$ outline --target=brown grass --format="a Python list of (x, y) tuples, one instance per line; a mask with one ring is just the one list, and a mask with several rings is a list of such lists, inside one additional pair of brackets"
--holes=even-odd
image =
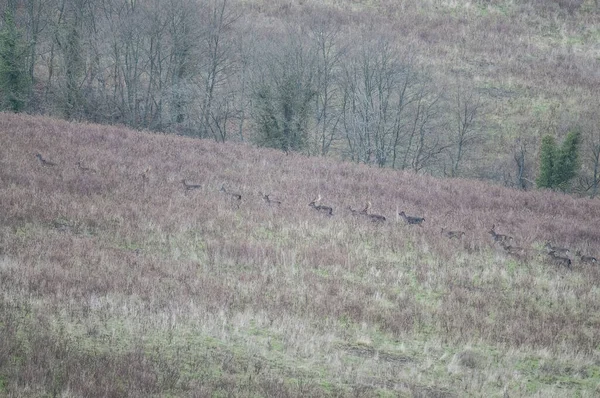
[[(384, 395), (429, 396), (500, 396), (505, 389), (513, 396), (597, 395), (600, 378), (598, 351), (600, 336), (600, 268), (573, 260), (573, 271), (555, 266), (542, 251), (545, 240), (597, 257), (600, 252), (600, 202), (547, 192), (522, 192), (461, 179), (445, 180), (250, 147), (129, 131), (121, 128), (67, 123), (40, 117), (0, 114), (0, 353), (0, 392), (7, 395), (120, 396), (178, 395), (191, 396), (372, 396)], [(527, 253), (516, 257), (495, 246), (487, 232), (494, 223), (498, 233), (511, 235)], [(344, 209), (360, 207), (368, 199), (387, 220), (379, 226)], [(330, 218), (317, 213), (307, 205), (319, 193), (335, 215)], [(426, 217), (423, 228), (407, 225), (395, 215), (400, 211)], [(240, 207), (218, 190), (222, 185), (243, 195)], [(440, 233), (442, 227), (467, 232), (461, 240), (449, 240)], [(283, 202), (281, 206), (267, 206), (258, 192), (268, 192)], [(37, 152), (59, 166), (42, 168), (34, 157)], [(77, 160), (99, 172), (87, 174), (78, 169)], [(186, 192), (181, 179), (203, 186)]]

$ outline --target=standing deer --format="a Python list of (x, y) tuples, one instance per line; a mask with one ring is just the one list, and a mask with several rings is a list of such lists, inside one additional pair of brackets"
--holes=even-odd
[(545, 246), (544, 247), (547, 251), (548, 253), (553, 252), (557, 254), (563, 255), (566, 256), (570, 256), (570, 249), (561, 247), (553, 246), (550, 242), (546, 242)]
[(514, 238), (510, 236), (496, 233), (495, 230), (495, 224), (494, 224), (489, 232), (490, 236), (491, 235), (495, 242), (509, 242), (514, 241)]
[(386, 221), (386, 219), (384, 216), (376, 214), (369, 214), (368, 212), (371, 207), (371, 203), (372, 202), (368, 201), (365, 208), (360, 213), (366, 216), (373, 222), (377, 223), (381, 223)]
[(370, 220), (375, 223), (382, 223), (386, 221), (386, 217), (381, 215), (375, 214), (367, 214), (367, 218), (368, 216)]
[(238, 193), (228, 191), (223, 184), (220, 189), (220, 192), (222, 192), (229, 197), (232, 201), (236, 209), (239, 209), (241, 204), (242, 199), (242, 195)]
[(273, 199), (270, 198), (270, 194), (264, 194), (261, 192), (258, 193), (262, 196), (263, 201), (269, 205), (273, 205), (280, 206), (282, 203), (283, 202)]
[(364, 214), (366, 214), (364, 215), (368, 214), (368, 212), (371, 207), (371, 202), (369, 201), (367, 201), (365, 208), (359, 213)]
[(324, 213), (328, 216), (333, 216), (333, 211), (332, 207), (321, 205), (319, 203), (321, 199), (321, 195), (317, 195), (319, 196), (313, 200), (309, 203), (309, 206), (315, 209), (316, 211)]
[(232, 198), (237, 201), (240, 202), (242, 198), (242, 195), (238, 193), (231, 192), (226, 190), (224, 183), (219, 190)]
[(150, 165), (146, 167), (140, 174), (141, 177), (144, 182), (148, 182), (150, 177), (150, 173), (152, 169), (152, 166)]
[(465, 234), (465, 232), (463, 231), (456, 231), (446, 230), (443, 226), (441, 229), (441, 234), (446, 237), (450, 239), (461, 239)]
[(516, 256), (520, 258), (524, 256), (528, 253), (528, 250), (522, 247), (509, 245), (506, 241), (500, 241), (499, 243), (506, 253), (510, 255)]
[(351, 206), (347, 206), (349, 207), (347, 208), (353, 216), (357, 216), (361, 215), (361, 211), (353, 209)]
[(580, 251), (577, 251), (576, 254), (577, 258), (578, 257), (580, 262), (595, 265), (593, 264), (597, 264), (598, 261), (596, 257), (590, 256), (582, 255)]
[(185, 179), (182, 179), (181, 181), (186, 191), (189, 191), (194, 189), (198, 189), (202, 187), (201, 185), (197, 184), (188, 184)]
[(566, 267), (569, 269), (573, 268), (572, 267), (572, 261), (568, 257), (564, 257), (560, 256), (555, 252), (551, 250), (548, 254), (553, 262), (558, 265), (561, 265)]
[(40, 153), (38, 153), (37, 152), (36, 157), (41, 165), (45, 167), (53, 167), (57, 165), (57, 164), (44, 159)]
[(78, 169), (84, 172), (98, 173), (97, 172), (97, 170), (95, 169), (83, 166), (81, 161), (80, 159), (77, 163)]
[(417, 225), (422, 226), (422, 224), (425, 220), (426, 219), (422, 217), (408, 216), (406, 215), (404, 211), (398, 213), (405, 221), (407, 224), (412, 225)]

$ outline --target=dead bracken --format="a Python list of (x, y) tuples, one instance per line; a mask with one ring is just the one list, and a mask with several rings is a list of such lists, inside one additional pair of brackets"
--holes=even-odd
[[(587, 395), (592, 378), (600, 308), (597, 292), (600, 269), (592, 258), (600, 251), (600, 234), (594, 220), (600, 219), (600, 202), (549, 192), (525, 192), (459, 179), (448, 181), (404, 171), (383, 170), (325, 159), (309, 158), (236, 144), (136, 132), (115, 126), (99, 127), (20, 115), (1, 114), (0, 189), (0, 287), (6, 299), (0, 330), (0, 374), (9, 375), (3, 387), (9, 395), (19, 395), (18, 379), (42, 394), (133, 396), (162, 395), (197, 396), (241, 394), (237, 380), (255, 396), (373, 396), (382, 391), (352, 389), (355, 384), (375, 386), (389, 395), (447, 391), (443, 396), (462, 396), (476, 378), (483, 385), (481, 395), (497, 395), (500, 380), (516, 387), (515, 396), (538, 376), (510, 378), (541, 359), (568, 377), (570, 369), (579, 369), (577, 389)], [(576, 256), (548, 255), (545, 242), (571, 249)], [(45, 168), (33, 155), (40, 147), (57, 166)], [(399, 215), (401, 210), (425, 220), (418, 229)], [(514, 235), (513, 241), (495, 241), (488, 232), (495, 223), (494, 232)], [(101, 167), (101, 173), (87, 173), (75, 164), (80, 158), (85, 166)], [(20, 355), (18, 362), (11, 359), (25, 347), (36, 355)], [(538, 395), (553, 396), (555, 385), (540, 390)], [(142, 191), (142, 171), (148, 169), (149, 182)], [(384, 222), (372, 221), (373, 214), (386, 218)], [(567, 383), (560, 392), (573, 395)], [(428, 379), (430, 372), (443, 378)]]

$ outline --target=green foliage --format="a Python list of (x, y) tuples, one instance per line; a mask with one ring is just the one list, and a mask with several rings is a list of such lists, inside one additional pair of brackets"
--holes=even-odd
[(264, 57), (269, 60), (268, 65), (262, 72), (261, 77), (254, 89), (254, 108), (252, 113), (256, 130), (255, 140), (258, 145), (287, 151), (303, 151), (308, 145), (308, 129), (311, 118), (311, 111), (316, 93), (314, 86), (314, 55), (302, 45), (298, 35), (291, 33), (282, 49), (274, 50)]
[(308, 126), (310, 106), (315, 93), (307, 82), (298, 81), (294, 75), (283, 76), (279, 84), (272, 86), (264, 84), (260, 86), (256, 93), (255, 122), (257, 126), (257, 136), (256, 140), (259, 145), (287, 151), (301, 151), (306, 147), (308, 139)]
[(8, 109), (14, 112), (21, 112), (25, 106), (30, 87), (30, 83), (28, 77), (26, 60), (27, 48), (22, 36), (22, 32), (17, 28), (11, 11), (7, 9), (4, 15), (4, 26), (0, 34), (0, 88), (3, 94), (3, 109)]
[(549, 136), (545, 136), (542, 140), (540, 156), (540, 173), (536, 181), (538, 188), (558, 189), (564, 191), (568, 190), (570, 181), (576, 176), (579, 166), (579, 148), (581, 141), (581, 133), (576, 130), (569, 133), (559, 149), (553, 137)]
[(540, 168), (539, 175), (536, 181), (538, 188), (551, 188), (555, 185), (554, 176), (555, 162), (557, 151), (557, 145), (554, 137), (548, 135), (543, 137), (540, 150)]
[(569, 132), (560, 150), (557, 161), (556, 174), (558, 187), (565, 192), (569, 188), (569, 183), (576, 175), (580, 165), (579, 158), (579, 148), (581, 141), (581, 134), (578, 130)]
[(273, 95), (269, 86), (264, 85), (258, 89), (256, 95), (256, 105), (255, 122), (257, 125), (258, 136), (257, 137), (257, 143), (262, 146), (278, 148), (281, 148), (283, 143), (279, 142), (282, 137), (280, 135), (280, 131), (275, 109), (272, 103), (273, 101)]

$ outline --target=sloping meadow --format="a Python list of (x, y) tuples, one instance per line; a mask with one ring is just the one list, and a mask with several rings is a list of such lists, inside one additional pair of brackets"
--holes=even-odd
[[(443, 179), (231, 144), (130, 131), (122, 128), (70, 123), (39, 117), (0, 113), (0, 393), (12, 395), (53, 393), (68, 396), (143, 396), (167, 394), (197, 396), (377, 396), (383, 394), (414, 396), (498, 396), (537, 396), (596, 395), (600, 384), (600, 265), (583, 261), (576, 254), (600, 256), (600, 202), (547, 192), (523, 192), (463, 179)], [(545, 243), (569, 248), (570, 268), (546, 254)], [(494, 241), (489, 231), (493, 225), (496, 233), (510, 235), (512, 250)], [(422, 225), (408, 225), (398, 213), (426, 218)], [(385, 222), (375, 222), (360, 212), (370, 202), (369, 214), (384, 215)], [(317, 210), (318, 205), (332, 207), (333, 215)], [(450, 238), (441, 229), (465, 233)]]

